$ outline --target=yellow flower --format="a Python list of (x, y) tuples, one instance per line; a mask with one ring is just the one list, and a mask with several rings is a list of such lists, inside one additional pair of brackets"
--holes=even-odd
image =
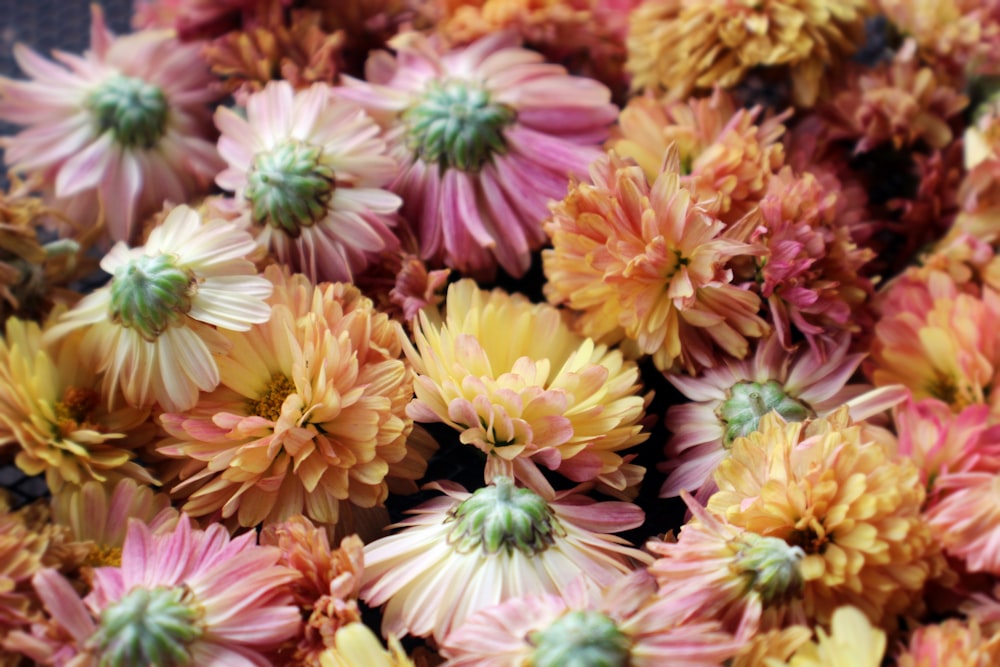
[(395, 638), (390, 638), (388, 650), (382, 647), (381, 642), (367, 626), (360, 622), (353, 622), (339, 629), (333, 637), (334, 646), (321, 654), (319, 659), (321, 667), (413, 667), (413, 662), (407, 657), (400, 644)]
[(865, 614), (853, 607), (840, 607), (833, 613), (831, 630), (829, 634), (822, 628), (816, 628), (816, 640), (800, 647), (786, 664), (769, 658), (766, 663), (768, 667), (849, 667), (879, 667), (882, 663), (886, 646), (886, 637), (884, 632), (872, 626)]
[(650, 0), (632, 12), (628, 42), (627, 70), (633, 75), (632, 88), (663, 88), (676, 98), (685, 98), (698, 89), (704, 90), (716, 84), (728, 89), (739, 83), (752, 67), (788, 66), (792, 79), (792, 91), (798, 104), (810, 107), (814, 102), (826, 67), (854, 51), (864, 41), (864, 17), (874, 10), (871, 0)]
[(814, 623), (829, 624), (835, 608), (847, 604), (860, 608), (873, 622), (890, 624), (897, 614), (913, 609), (927, 580), (943, 565), (930, 529), (920, 514), (925, 495), (916, 466), (910, 460), (892, 461), (886, 444), (868, 439), (861, 425), (851, 424), (846, 406), (830, 415), (807, 422), (787, 423), (774, 412), (761, 419), (760, 430), (734, 442), (730, 456), (722, 462), (714, 475), (720, 490), (709, 499), (708, 510), (724, 516), (730, 523), (761, 535), (778, 537), (806, 552), (799, 565), (804, 584), (802, 592), (805, 613)]
[(467, 279), (450, 285), (446, 300), (446, 316), (432, 308), (421, 311), (414, 335), (416, 346), (407, 350), (418, 376), (414, 384), (416, 397), (406, 412), (418, 422), (443, 422), (460, 431), (462, 443), (474, 445), (490, 455), (488, 475), (521, 473), (540, 463), (580, 483), (597, 479), (619, 492), (636, 485), (644, 470), (627, 462), (633, 457), (617, 453), (648, 438), (639, 423), (647, 400), (643, 398), (637, 364), (624, 360), (620, 352), (573, 333), (559, 310), (546, 304), (533, 304), (522, 296), (479, 290), (475, 282)]
[(54, 343), (42, 340), (42, 328), (35, 322), (27, 322), (13, 317), (6, 320), (6, 336), (0, 340), (0, 446), (13, 445), (16, 449), (15, 464), (28, 475), (44, 473), (50, 490), (56, 492), (67, 482), (78, 485), (92, 479), (103, 481), (131, 477), (146, 483), (154, 481), (148, 472), (133, 461), (135, 448), (151, 440), (155, 433), (147, 408), (123, 407), (109, 410), (100, 393), (100, 380), (82, 366), (78, 358), (79, 335), (75, 334)]

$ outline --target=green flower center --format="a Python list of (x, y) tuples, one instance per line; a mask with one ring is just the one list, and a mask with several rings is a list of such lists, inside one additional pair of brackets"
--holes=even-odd
[(200, 612), (192, 602), (185, 587), (159, 587), (153, 589), (135, 588), (103, 611), (99, 628), (92, 641), (96, 645), (100, 667), (130, 667), (136, 665), (155, 665), (159, 667), (178, 667), (191, 664), (191, 656), (186, 647), (201, 636)]
[(452, 81), (443, 83), (434, 82), (421, 99), (403, 113), (403, 119), (408, 128), (408, 141), (410, 148), (426, 162), (439, 164), (441, 169), (454, 168), (469, 172), (478, 172), (494, 153), (503, 153), (506, 148), (503, 130), (516, 119), (516, 112), (508, 106), (491, 101), (490, 93), (468, 82)]
[(176, 257), (167, 253), (154, 256), (139, 256), (116, 270), (111, 282), (111, 318), (123, 326), (133, 328), (147, 340), (153, 341), (172, 323), (177, 321), (190, 310), (192, 297), (196, 290), (197, 281), (191, 272), (176, 266)]
[(134, 147), (148, 149), (156, 146), (165, 133), (169, 108), (163, 92), (160, 88), (139, 78), (117, 75), (105, 82), (91, 93), (86, 103), (93, 114), (100, 132), (111, 131), (117, 143), (125, 147)]
[(625, 667), (629, 662), (630, 639), (620, 631), (614, 621), (603, 613), (589, 610), (576, 610), (566, 613), (545, 629), (531, 633), (529, 640), (535, 646), (531, 659), (532, 667)]
[(747, 590), (758, 591), (765, 606), (783, 602), (796, 597), (801, 593), (804, 582), (799, 564), (806, 554), (802, 548), (790, 545), (780, 538), (747, 533), (746, 544), (736, 556), (732, 567), (738, 572), (747, 576), (748, 581)]
[(259, 153), (254, 156), (247, 178), (248, 184), (244, 194), (251, 204), (254, 221), (260, 224), (268, 224), (296, 238), (301, 234), (301, 228), (313, 225), (326, 215), (329, 202), (335, 189), (335, 175), (333, 169), (321, 162), (322, 148), (292, 138), (271, 150)]
[(278, 420), (281, 415), (283, 403), (288, 396), (296, 391), (294, 383), (288, 378), (282, 374), (275, 374), (257, 400), (248, 401), (248, 408), (249, 414), (263, 417), (273, 422)]
[(468, 498), (451, 511), (446, 521), (454, 523), (447, 540), (458, 553), (466, 553), (482, 548), (487, 553), (496, 553), (502, 548), (509, 552), (514, 549), (530, 555), (542, 552), (550, 546), (562, 531), (547, 501), (529, 489), (516, 487), (509, 477), (497, 477), (493, 485), (478, 489)]
[(772, 411), (777, 411), (786, 421), (802, 421), (815, 415), (809, 407), (786, 394), (781, 384), (771, 379), (765, 383), (749, 382), (742, 382), (731, 388), (729, 397), (719, 409), (719, 416), (726, 424), (724, 444), (728, 448), (737, 437), (745, 437), (758, 430), (761, 417)]

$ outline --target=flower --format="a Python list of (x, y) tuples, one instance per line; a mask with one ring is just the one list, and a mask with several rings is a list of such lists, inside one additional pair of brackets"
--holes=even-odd
[(43, 567), (43, 559), (46, 554), (48, 543), (45, 536), (33, 530), (23, 521), (22, 517), (9, 511), (9, 507), (0, 498), (0, 640), (4, 639), (7, 632), (30, 621), (29, 607), (30, 603), (28, 585), (33, 575)]
[(694, 377), (678, 373), (667, 374), (666, 378), (689, 402), (669, 406), (665, 418), (665, 426), (673, 434), (665, 447), (665, 460), (659, 467), (669, 473), (660, 491), (661, 497), (673, 497), (682, 490), (699, 491), (697, 497), (703, 501), (716, 489), (711, 474), (728, 453), (734, 440), (759, 429), (761, 417), (774, 410), (787, 421), (801, 421), (807, 418), (827, 415), (844, 404), (848, 405), (853, 419), (862, 420), (878, 414), (905, 398), (906, 390), (901, 386), (887, 386), (876, 390), (864, 384), (847, 384), (866, 355), (862, 353), (850, 353), (851, 338), (845, 335), (818, 348), (801, 347), (789, 353), (774, 333), (760, 341), (753, 356), (739, 361), (729, 360)]
[(128, 405), (145, 408), (155, 401), (168, 411), (182, 411), (195, 405), (199, 390), (212, 391), (220, 381), (215, 355), (226, 349), (220, 330), (246, 330), (270, 317), (270, 306), (264, 301), (272, 290), (271, 283), (257, 273), (252, 263), (245, 258), (255, 247), (251, 237), (231, 223), (216, 219), (204, 223), (197, 212), (184, 205), (174, 208), (150, 234), (144, 247), (130, 249), (121, 241), (101, 260), (101, 268), (112, 276), (110, 284), (87, 295), (46, 333), (46, 340), (55, 340), (78, 328), (86, 328), (78, 350), (84, 366), (103, 374), (103, 397), (110, 402), (120, 388)]
[[(0, 446), (12, 445), (16, 448), (15, 464), (28, 475), (45, 474), (48, 487), (54, 494), (66, 483), (80, 485), (89, 480), (114, 481), (128, 476), (149, 484), (154, 478), (135, 461), (135, 449), (154, 439), (155, 427), (149, 419), (149, 409), (126, 406), (110, 408), (101, 400), (100, 379), (79, 363), (79, 346), (83, 337), (78, 333), (55, 342), (43, 339), (43, 327), (11, 316), (5, 323), (5, 336), (0, 339)], [(45, 328), (50, 333), (53, 318)]]
[[(575, 577), (581, 576), (600, 586), (607, 585), (631, 569), (631, 561), (647, 562), (649, 557), (608, 532), (638, 526), (644, 517), (637, 506), (621, 502), (594, 502), (570, 491), (544, 497), (526, 488), (517, 488), (509, 477), (496, 477), (491, 484), (470, 494), (453, 482), (436, 482), (427, 486), (447, 494), (424, 503), (410, 512), (415, 515), (395, 525), (402, 532), (372, 542), (364, 548), (365, 573), (360, 597), (371, 606), (383, 606), (383, 634), (429, 636), (440, 642), (476, 611), (530, 592), (561, 594)], [(463, 582), (461, 587), (449, 586), (446, 582)]]
[(864, 41), (864, 18), (875, 9), (869, 0), (766, 0), (762, 2), (734, 2), (726, 0), (654, 0), (642, 4), (631, 14), (626, 68), (632, 75), (632, 89), (662, 89), (679, 99), (716, 85), (729, 89), (739, 83), (752, 68), (786, 66), (792, 79), (792, 91), (798, 106), (812, 106), (819, 93), (825, 69), (852, 54)]
[(384, 649), (374, 632), (361, 622), (353, 622), (337, 630), (333, 638), (333, 646), (320, 655), (320, 667), (413, 667), (413, 663), (406, 655), (402, 647), (396, 639), (390, 637), (388, 650)]
[(739, 108), (732, 96), (721, 88), (715, 88), (709, 97), (682, 100), (658, 99), (651, 94), (632, 97), (620, 112), (618, 124), (606, 146), (620, 155), (636, 159), (651, 184), (659, 176), (670, 145), (677, 145), (682, 173), (680, 181), (700, 199), (716, 198), (720, 219), (730, 224), (742, 218), (766, 192), (770, 177), (784, 164), (784, 151), (780, 141), (785, 129), (782, 122), (790, 113), (764, 115), (761, 107)]
[(946, 473), (935, 481), (935, 490), (941, 495), (936, 503), (926, 511), (926, 519), (945, 552), (962, 560), (969, 572), (987, 572), (995, 575), (1000, 574), (1000, 549), (996, 548), (1000, 540), (1000, 469), (994, 464), (992, 470)]
[(133, 27), (137, 29), (159, 28), (175, 30), (182, 40), (199, 40), (217, 36), (229, 30), (233, 24), (253, 18), (263, 3), (259, 0), (136, 0), (132, 21)]
[(386, 129), (386, 139), (403, 169), (391, 186), (403, 199), (402, 215), (415, 225), (422, 258), (440, 262), (481, 280), (493, 277), (498, 264), (510, 275), (520, 278), (529, 268), (531, 253), (546, 241), (540, 222), (546, 217), (548, 200), (564, 195), (567, 175), (583, 176), (590, 162), (600, 155), (599, 147), (617, 113), (606, 87), (590, 79), (569, 76), (560, 66), (544, 63), (541, 55), (519, 47), (517, 37), (511, 32), (494, 33), (466, 47), (444, 52), (440, 45), (409, 31), (390, 40), (396, 57), (378, 51), (369, 58), (367, 82), (344, 76), (337, 95), (363, 104)]
[(628, 462), (634, 457), (617, 453), (647, 439), (640, 423), (647, 400), (638, 394), (641, 387), (637, 364), (624, 360), (621, 353), (573, 333), (559, 311), (547, 304), (533, 304), (521, 295), (509, 295), (501, 290), (481, 291), (470, 278), (449, 285), (445, 303), (446, 315), (434, 308), (422, 310), (414, 329), (414, 345), (405, 349), (417, 375), (414, 384), (415, 397), (406, 411), (417, 422), (442, 422), (461, 432), (461, 441), (488, 453), (486, 478), (499, 474), (516, 476), (524, 481), (538, 476), (538, 463), (580, 483), (597, 480), (618, 493), (634, 491), (645, 470)]
[(112, 240), (135, 242), (141, 221), (161, 208), (165, 201), (182, 202), (207, 189), (221, 165), (212, 143), (208, 104), (217, 98), (212, 76), (198, 54), (199, 46), (179, 44), (171, 31), (144, 31), (116, 38), (106, 27), (100, 6), (94, 4), (90, 51), (81, 56), (55, 52), (63, 67), (52, 63), (20, 44), (14, 50), (16, 60), (32, 81), (17, 81), (0, 77), (0, 119), (29, 128), (4, 140), (6, 161), (13, 170), (41, 175), (57, 204), (70, 218), (90, 224), (99, 205)]
[(68, 582), (53, 570), (41, 570), (32, 581), (53, 622), (62, 629), (65, 645), (58, 650), (77, 655), (72, 664), (87, 667), (110, 664), (168, 664), (219, 667), (234, 665), (269, 665), (263, 654), (295, 634), (301, 621), (287, 591), (287, 584), (295, 579), (294, 571), (276, 564), (280, 552), (272, 547), (257, 547), (253, 531), (231, 540), (223, 526), (216, 524), (205, 531), (191, 529), (190, 520), (183, 516), (172, 532), (156, 534), (140, 521), (130, 521), (123, 549), (121, 566), (95, 569), (93, 589), (82, 602)]
[(331, 97), (332, 86), (319, 82), (297, 93), (287, 81), (274, 81), (247, 99), (246, 119), (228, 108), (219, 108), (214, 118), (221, 131), (218, 150), (229, 165), (216, 179), (221, 188), (234, 192), (240, 223), (255, 230), (259, 245), (270, 248), (281, 262), (315, 280), (348, 281), (371, 262), (376, 253), (397, 244), (391, 230), (400, 199), (383, 188), (397, 172), (397, 163), (386, 154), (385, 143), (378, 137), (379, 127), (357, 105)]
[(407, 440), (413, 426), (404, 409), (412, 394), (412, 375), (401, 357), (401, 325), (375, 310), (372, 302), (351, 285), (336, 282), (315, 286), (302, 274), (290, 274), (273, 265), (264, 272), (274, 291), (267, 308), (273, 309), (271, 318), (244, 333), (222, 332), (231, 352), (218, 358), (221, 383), (217, 390), (203, 395), (191, 410), (166, 412), (159, 418), (168, 436), (157, 444), (158, 453), (180, 460), (172, 493), (185, 500), (182, 510), (196, 517), (218, 512), (242, 526), (278, 522), (300, 513), (320, 524), (335, 524), (354, 505), (369, 508), (382, 504), (388, 495), (387, 477), (409, 466)]
[(651, 186), (640, 168), (612, 155), (597, 161), (591, 166), (591, 183), (577, 183), (563, 201), (553, 206), (551, 219), (544, 224), (554, 247), (541, 253), (547, 282), (544, 289), (549, 302), (577, 310), (575, 325), (582, 334), (610, 344), (626, 338), (639, 354), (651, 354), (656, 367), (664, 372), (682, 369), (693, 375), (698, 368), (716, 366), (722, 352), (740, 359), (749, 351), (748, 339), (763, 336), (769, 327), (757, 314), (761, 304), (757, 295), (732, 283), (731, 258), (755, 254), (758, 248), (730, 237), (709, 200), (699, 200), (681, 184), (676, 150)]
[[(845, 606), (837, 609), (833, 614), (831, 622), (831, 630), (828, 634), (821, 626), (816, 628), (816, 640), (799, 647), (787, 663), (787, 667), (841, 667), (847, 665), (854, 667), (880, 667), (885, 653), (886, 637), (884, 631), (873, 627), (868, 617), (855, 607)], [(780, 667), (780, 663), (768, 662), (769, 667)]]
[(734, 441), (729, 457), (721, 462), (714, 476), (720, 490), (708, 500), (708, 510), (726, 518), (733, 525), (763, 536), (776, 537), (801, 548), (806, 554), (800, 564), (804, 585), (802, 598), (807, 617), (816, 624), (829, 624), (836, 608), (845, 604), (856, 606), (876, 624), (892, 624), (896, 615), (917, 605), (925, 582), (934, 576), (943, 565), (929, 526), (920, 514), (925, 495), (916, 466), (908, 460), (893, 461), (885, 444), (865, 439), (860, 425), (852, 424), (845, 406), (830, 415), (807, 422), (787, 422), (774, 413), (763, 416), (759, 431)]
[(496, 667), (555, 667), (559, 665), (628, 665), (632, 667), (650, 667), (678, 660), (682, 656), (683, 664), (692, 667), (719, 665), (735, 654), (740, 644), (714, 623), (689, 621), (686, 611), (654, 596), (655, 584), (642, 569), (620, 578), (602, 591), (587, 586), (582, 579), (575, 580), (562, 595), (544, 594), (527, 594), (477, 612), (447, 636), (441, 650), (448, 667), (474, 667), (478, 665), (492, 665)]
[(1000, 660), (1000, 634), (985, 635), (975, 619), (965, 620), (949, 619), (940, 623), (919, 627), (913, 632), (905, 649), (897, 658), (897, 667), (922, 667), (923, 665), (948, 664), (976, 667), (999, 664)]

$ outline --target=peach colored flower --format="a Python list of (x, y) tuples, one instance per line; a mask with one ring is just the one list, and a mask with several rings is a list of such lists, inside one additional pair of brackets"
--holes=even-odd
[(921, 667), (938, 664), (959, 667), (983, 667), (1000, 664), (1000, 634), (985, 634), (975, 619), (965, 620), (949, 619), (937, 624), (927, 625), (917, 628), (910, 637), (904, 649), (896, 658), (896, 666), (901, 667)]

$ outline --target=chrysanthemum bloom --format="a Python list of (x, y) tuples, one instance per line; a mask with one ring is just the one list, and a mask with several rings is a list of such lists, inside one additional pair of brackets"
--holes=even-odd
[(192, 529), (189, 518), (183, 517), (172, 532), (156, 534), (140, 521), (130, 521), (123, 549), (121, 567), (105, 567), (94, 570), (93, 589), (82, 602), (68, 582), (53, 570), (42, 570), (33, 579), (35, 589), (65, 643), (58, 651), (77, 655), (72, 662), (58, 662), (82, 666), (154, 664), (205, 667), (270, 666), (263, 654), (295, 634), (301, 622), (298, 608), (291, 604), (288, 586), (298, 575), (292, 570), (277, 564), (279, 549), (256, 546), (253, 531), (231, 540), (223, 526), (217, 524), (204, 531)]
[(154, 28), (175, 30), (182, 40), (194, 40), (216, 37), (235, 28), (241, 24), (252, 22), (258, 10), (267, 3), (260, 0), (136, 0), (131, 24), (137, 30)]
[(121, 562), (121, 552), (129, 520), (134, 519), (143, 523), (155, 533), (173, 531), (179, 516), (178, 511), (170, 506), (169, 498), (166, 494), (154, 492), (151, 487), (138, 484), (134, 479), (124, 478), (112, 486), (91, 480), (78, 487), (66, 487), (60, 492), (53, 495), (51, 502), (52, 523), (69, 527), (72, 540), (89, 543), (86, 564), (92, 566), (119, 566)]
[(786, 348), (792, 348), (795, 340), (805, 339), (811, 347), (818, 347), (820, 340), (831, 340), (846, 332), (858, 334), (872, 318), (866, 311), (867, 303), (874, 293), (873, 282), (862, 274), (863, 266), (875, 256), (870, 248), (858, 246), (851, 237), (851, 229), (837, 219), (843, 207), (839, 202), (842, 192), (826, 190), (823, 183), (811, 173), (796, 174), (787, 166), (770, 180), (767, 193), (759, 203), (761, 223), (750, 239), (767, 247), (767, 252), (756, 259), (753, 278), (767, 306), (776, 333)]
[(255, 249), (253, 238), (230, 222), (219, 220), (202, 221), (198, 213), (184, 205), (176, 207), (150, 234), (144, 247), (130, 249), (123, 243), (116, 244), (101, 261), (101, 268), (112, 276), (110, 283), (85, 297), (45, 334), (47, 339), (56, 339), (76, 329), (87, 328), (78, 348), (83, 365), (104, 374), (103, 391), (105, 401), (111, 401), (120, 388), (128, 405), (139, 407), (158, 402), (165, 410), (182, 411), (195, 405), (199, 391), (213, 391), (220, 379), (215, 356), (225, 351), (227, 342), (220, 332), (226, 330), (245, 331), (254, 324), (268, 321), (271, 307), (265, 302), (273, 287), (245, 257)]
[(953, 140), (952, 126), (959, 122), (959, 116), (968, 104), (968, 98), (953, 88), (929, 67), (922, 66), (916, 57), (916, 44), (911, 40), (904, 45), (892, 61), (872, 68), (854, 65), (829, 102), (822, 103), (820, 111), (829, 119), (830, 140), (850, 140), (855, 154), (864, 153), (886, 144), (895, 149), (908, 148), (919, 144), (940, 150)]
[(40, 175), (55, 196), (55, 203), (73, 219), (91, 224), (100, 206), (111, 240), (135, 242), (139, 223), (167, 202), (184, 202), (206, 189), (222, 165), (213, 145), (209, 104), (218, 97), (211, 74), (200, 58), (197, 45), (181, 45), (170, 31), (143, 31), (117, 38), (107, 30), (100, 7), (94, 4), (90, 51), (83, 56), (55, 52), (62, 66), (51, 63), (21, 44), (13, 50), (20, 66), (33, 80), (16, 81), (0, 77), (0, 119), (29, 128), (4, 140), (6, 162), (13, 170)]
[(402, 214), (415, 225), (423, 258), (438, 261), (478, 278), (492, 278), (498, 265), (517, 278), (529, 268), (531, 252), (547, 241), (540, 222), (548, 215), (547, 201), (564, 196), (568, 176), (584, 177), (589, 164), (602, 153), (598, 150), (618, 112), (605, 86), (587, 78), (568, 76), (562, 67), (544, 62), (541, 55), (519, 47), (514, 32), (494, 33), (466, 47), (446, 52), (423, 36), (412, 32), (399, 35), (390, 42), (397, 56), (378, 51), (368, 59), (367, 82), (344, 76), (337, 95), (360, 102), (383, 124), (391, 151), (403, 168), (391, 187), (403, 197)]
[(806, 553), (800, 546), (792, 545), (777, 537), (760, 535), (737, 527), (710, 513), (686, 493), (681, 494), (694, 517), (681, 528), (677, 541), (650, 540), (645, 547), (658, 558), (647, 568), (659, 585), (657, 595), (668, 604), (684, 610), (693, 620), (720, 622), (722, 628), (745, 641), (761, 632), (808, 622), (802, 600), (804, 585), (802, 566)]
[(780, 141), (785, 129), (782, 122), (790, 113), (764, 116), (760, 106), (749, 109), (739, 108), (732, 96), (717, 87), (710, 96), (679, 101), (655, 98), (652, 94), (633, 97), (621, 111), (618, 124), (606, 146), (620, 155), (636, 159), (651, 184), (659, 176), (670, 144), (676, 145), (680, 155), (681, 183), (702, 199), (716, 198), (720, 218), (727, 223), (738, 221), (765, 193), (770, 178), (784, 163), (784, 151)]
[(688, 667), (715, 667), (733, 656), (742, 644), (714, 623), (691, 621), (687, 610), (654, 596), (655, 584), (645, 571), (638, 570), (620, 578), (602, 591), (586, 585), (582, 579), (575, 580), (562, 595), (528, 594), (479, 611), (447, 636), (441, 650), (448, 667), (475, 667), (481, 665), (496, 667), (556, 667), (566, 665), (599, 665), (641, 667), (668, 664), (682, 664)]
[(811, 106), (818, 96), (825, 70), (843, 60), (864, 42), (864, 18), (875, 10), (870, 0), (767, 0), (760, 2), (721, 0), (653, 0), (640, 5), (632, 14), (627, 45), (629, 58), (625, 68), (632, 74), (633, 89), (663, 89), (676, 99), (687, 98), (693, 91), (708, 89), (715, 85), (730, 89), (740, 82), (751, 68), (786, 66), (792, 79), (792, 92), (798, 106)]
[(388, 649), (384, 648), (379, 639), (371, 629), (361, 622), (353, 622), (339, 629), (332, 637), (332, 647), (320, 655), (318, 664), (322, 667), (413, 667), (414, 663), (408, 658), (399, 642), (394, 638), (389, 639)]
[(234, 192), (242, 223), (255, 230), (258, 243), (271, 249), (279, 260), (315, 280), (349, 281), (382, 250), (397, 243), (390, 228), (395, 224), (392, 216), (400, 206), (400, 198), (383, 188), (397, 173), (397, 163), (388, 155), (377, 124), (356, 105), (331, 97), (331, 86), (319, 83), (297, 93), (287, 81), (275, 81), (248, 99), (245, 119), (228, 108), (219, 108), (215, 117), (221, 132), (218, 149), (229, 165), (216, 179), (221, 188)]
[(461, 441), (488, 453), (486, 476), (513, 475), (525, 482), (538, 475), (537, 464), (556, 471), (577, 482), (598, 481), (620, 494), (634, 491), (645, 470), (628, 462), (635, 456), (618, 453), (647, 439), (640, 423), (647, 399), (639, 395), (642, 388), (636, 363), (624, 360), (621, 353), (573, 333), (560, 311), (546, 304), (533, 304), (521, 295), (509, 295), (501, 290), (483, 291), (469, 278), (448, 286), (444, 314), (433, 308), (421, 311), (414, 333), (415, 346), (406, 349), (417, 376), (414, 385), (415, 396), (406, 413), (418, 422), (443, 422), (461, 432)]
[(957, 412), (972, 404), (986, 403), (992, 405), (997, 399), (990, 389), (995, 383), (994, 378), (1000, 365), (1000, 338), (992, 334), (1000, 325), (1000, 293), (984, 286), (977, 294), (969, 292), (971, 286), (959, 286), (950, 276), (937, 272), (927, 281), (902, 280), (891, 287), (882, 304), (883, 315), (875, 326), (870, 365), (866, 370), (875, 385), (901, 383), (908, 387), (916, 400), (928, 397), (939, 398)]
[(811, 629), (802, 625), (795, 625), (779, 630), (773, 630), (756, 634), (745, 644), (738, 655), (729, 663), (727, 667), (772, 667), (785, 664), (795, 651), (811, 639), (812, 635)]
[(828, 416), (805, 423), (787, 422), (773, 412), (761, 419), (760, 430), (734, 442), (729, 457), (720, 464), (714, 476), (720, 490), (709, 499), (708, 510), (726, 518), (729, 523), (762, 536), (779, 538), (806, 552), (799, 566), (804, 581), (802, 599), (806, 614), (813, 623), (829, 624), (835, 608), (848, 603), (859, 608), (875, 623), (891, 625), (897, 615), (917, 605), (924, 585), (943, 565), (932, 531), (920, 514), (925, 495), (916, 466), (909, 460), (894, 461), (885, 444), (864, 439), (861, 426), (850, 422), (846, 406)]
[(578, 575), (599, 586), (607, 586), (632, 568), (632, 562), (649, 563), (649, 557), (612, 533), (641, 525), (644, 513), (635, 505), (616, 501), (595, 503), (571, 490), (546, 498), (526, 488), (517, 488), (509, 477), (497, 477), (491, 485), (470, 493), (450, 481), (427, 485), (446, 494), (410, 511), (414, 516), (395, 525), (405, 530), (366, 545), (362, 599), (371, 606), (384, 605), (382, 634), (431, 636), (439, 643), (476, 611), (528, 593), (562, 594)]
[[(790, 667), (880, 667), (883, 663), (886, 647), (886, 633), (873, 626), (864, 613), (854, 607), (844, 606), (837, 609), (832, 615), (830, 633), (821, 627), (816, 627), (816, 639), (800, 647), (785, 665)], [(769, 667), (782, 667), (780, 663), (768, 662)]]
[(926, 511), (926, 519), (946, 553), (962, 560), (969, 572), (987, 572), (994, 575), (1000, 575), (1000, 505), (997, 501), (1000, 496), (1000, 467), (994, 463), (991, 470), (982, 470), (944, 474), (935, 481), (934, 488), (939, 495), (936, 503)]
[(195, 517), (218, 512), (244, 526), (280, 521), (301, 513), (317, 523), (335, 524), (350, 504), (369, 508), (383, 503), (388, 494), (386, 478), (395, 468), (408, 466), (407, 438), (413, 426), (404, 409), (412, 396), (412, 375), (402, 358), (402, 325), (381, 313), (355, 287), (340, 282), (314, 286), (305, 276), (271, 266), (264, 273), (275, 288), (269, 307), (274, 308), (270, 320), (242, 333), (224, 332), (231, 351), (218, 359), (221, 384), (216, 391), (202, 395), (196, 406), (185, 412), (168, 411), (159, 418), (169, 437), (157, 443), (159, 453), (181, 460), (173, 495), (184, 498), (183, 510)]
[[(1000, 206), (1000, 101), (995, 100), (982, 104), (975, 109), (974, 121), (967, 126), (963, 134), (963, 164), (966, 170), (958, 194), (958, 198), (964, 213), (993, 218), (996, 208)], [(987, 224), (984, 231), (988, 231), (988, 236), (984, 234), (985, 239), (991, 241), (995, 239), (998, 233), (994, 225)]]
[(101, 380), (79, 361), (81, 336), (78, 332), (56, 342), (42, 341), (43, 329), (36, 322), (26, 322), (14, 317), (6, 319), (5, 335), (0, 341), (0, 447), (15, 447), (15, 464), (28, 475), (45, 474), (49, 490), (57, 493), (65, 482), (78, 485), (92, 479), (112, 482), (123, 477), (133, 477), (145, 483), (153, 482), (153, 477), (134, 461), (136, 448), (149, 442), (155, 436), (155, 426), (149, 419), (150, 409), (122, 406), (109, 408), (101, 395)]
[(897, 658), (897, 667), (923, 667), (929, 665), (953, 665), (957, 667), (986, 667), (1000, 663), (1000, 634), (985, 634), (975, 620), (948, 619), (939, 624), (928, 625), (917, 628), (910, 637), (907, 645)]
[(711, 474), (726, 456), (735, 439), (759, 429), (761, 417), (774, 410), (787, 421), (797, 421), (829, 414), (846, 403), (854, 420), (866, 419), (886, 410), (906, 397), (906, 389), (899, 385), (876, 389), (864, 384), (848, 384), (866, 354), (850, 352), (851, 337), (844, 335), (830, 344), (814, 348), (803, 346), (790, 354), (772, 333), (759, 342), (754, 355), (741, 361), (729, 360), (694, 377), (676, 373), (667, 374), (665, 378), (691, 402), (669, 406), (665, 418), (665, 425), (672, 435), (665, 448), (665, 460), (659, 467), (669, 473), (661, 489), (661, 497), (675, 497), (682, 489), (697, 493), (698, 500), (704, 500), (716, 488)]
[(45, 536), (33, 530), (19, 517), (10, 511), (3, 499), (0, 499), (0, 642), (4, 639), (8, 632), (29, 622), (29, 597), (30, 581), (33, 575), (43, 567), (43, 559), (48, 545)]
[(297, 515), (283, 522), (266, 527), (260, 534), (260, 544), (277, 546), (282, 553), (279, 563), (297, 571), (301, 576), (291, 587), (294, 601), (301, 611), (304, 622), (300, 632), (280, 653), (279, 664), (317, 667), (322, 661), (321, 653), (329, 647), (333, 647), (338, 630), (352, 623), (361, 622), (361, 613), (356, 602), (360, 588), (363, 556), (363, 543), (355, 534), (343, 539), (338, 549), (332, 549), (325, 529), (318, 528), (303, 516)]
[(762, 302), (754, 292), (732, 284), (731, 258), (756, 254), (758, 248), (727, 236), (724, 223), (716, 217), (713, 200), (698, 200), (680, 184), (678, 153), (672, 151), (661, 174), (650, 184), (639, 167), (613, 154), (593, 163), (590, 183), (576, 183), (565, 200), (552, 207), (552, 218), (544, 224), (554, 247), (542, 252), (546, 295), (551, 304), (564, 304), (578, 312), (575, 325), (582, 334), (611, 345), (624, 339), (640, 354), (651, 354), (656, 367), (663, 371), (682, 370), (692, 374), (698, 369), (716, 365), (724, 353), (742, 359), (749, 351), (748, 339), (763, 336), (769, 328), (758, 314)]

